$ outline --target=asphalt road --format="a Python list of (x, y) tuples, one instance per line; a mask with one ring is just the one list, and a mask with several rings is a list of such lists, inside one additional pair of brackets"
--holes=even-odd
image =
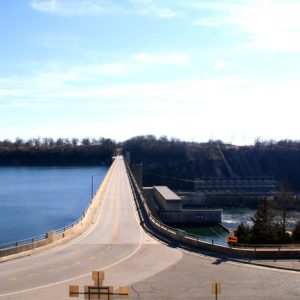
[(266, 268), (251, 266), (247, 266), (200, 255), (191, 254), (163, 244), (146, 234), (140, 226), (122, 157), (116, 157), (114, 168), (96, 223), (84, 234), (66, 245), (37, 255), (0, 264), (0, 300), (5, 299), (68, 299), (68, 285), (79, 285), (82, 291), (84, 285), (92, 285), (91, 270), (104, 270), (106, 278), (105, 284), (117, 287), (121, 285), (130, 285), (130, 299), (215, 299), (211, 292), (211, 283), (216, 282), (221, 282), (221, 294), (218, 299), (300, 299), (300, 274), (296, 272), (274, 270)]

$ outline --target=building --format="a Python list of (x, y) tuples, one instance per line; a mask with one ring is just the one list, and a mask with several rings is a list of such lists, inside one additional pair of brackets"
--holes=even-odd
[(166, 186), (155, 186), (151, 188), (143, 188), (147, 198), (150, 205), (156, 212), (158, 216), (164, 223), (169, 224), (213, 224), (221, 222), (222, 214), (222, 209), (185, 209), (183, 206), (183, 200), (176, 194)]

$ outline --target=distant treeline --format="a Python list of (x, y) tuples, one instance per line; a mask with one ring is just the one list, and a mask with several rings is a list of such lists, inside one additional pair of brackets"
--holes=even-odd
[(7, 166), (61, 166), (69, 165), (73, 166), (82, 165), (107, 165), (111, 163), (115, 148), (115, 144), (112, 140), (103, 138), (93, 139), (85, 138), (81, 140), (75, 138), (71, 139), (66, 139), (60, 138), (55, 140), (51, 138), (37, 138), (26, 140), (18, 138), (13, 142), (8, 140), (0, 141), (0, 166)]
[(120, 144), (110, 139), (102, 138), (95, 139), (85, 138), (80, 140), (75, 138), (67, 139), (38, 138), (26, 140), (18, 138), (14, 141), (4, 140), (0, 142), (0, 165), (4, 166), (19, 165), (35, 166), (42, 165), (93, 165), (110, 164), (116, 149), (122, 147), (124, 153), (129, 150), (132, 163), (143, 163), (144, 169), (144, 185), (168, 185), (176, 190), (181, 189), (194, 189), (193, 181), (197, 178), (241, 178), (272, 177), (285, 183), (285, 187), (295, 191), (300, 191), (300, 141), (294, 141), (286, 140), (277, 142), (257, 140), (253, 146), (236, 146), (213, 140), (203, 143), (186, 142), (178, 139), (170, 139), (164, 137), (157, 138), (151, 135), (134, 137)]
[(132, 163), (143, 163), (144, 171), (144, 185), (154, 185), (165, 184), (175, 189), (193, 189), (193, 181), (197, 178), (246, 178), (271, 177), (283, 183), (286, 188), (296, 191), (300, 191), (300, 141), (294, 141), (286, 140), (277, 142), (271, 141), (263, 141), (257, 140), (254, 145), (248, 146), (237, 146), (225, 144), (221, 141), (210, 141), (206, 143), (194, 143), (181, 141), (177, 139), (168, 139), (165, 137), (157, 138), (151, 135), (135, 137), (123, 143), (124, 150), (130, 150)]

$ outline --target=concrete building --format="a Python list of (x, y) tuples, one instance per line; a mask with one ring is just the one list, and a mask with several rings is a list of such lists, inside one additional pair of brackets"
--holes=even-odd
[(164, 223), (169, 224), (213, 224), (221, 222), (222, 214), (222, 209), (184, 209), (183, 204), (183, 200), (176, 194), (166, 186), (155, 186), (151, 188), (144, 188), (144, 192), (148, 199), (150, 206), (155, 210), (159, 217)]
[(182, 211), (182, 199), (166, 186), (154, 186), (154, 192), (155, 198), (158, 202), (163, 211)]

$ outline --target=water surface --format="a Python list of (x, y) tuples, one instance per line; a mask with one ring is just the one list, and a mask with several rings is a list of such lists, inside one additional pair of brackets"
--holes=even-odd
[(0, 244), (23, 239), (43, 234), (51, 230), (63, 227), (73, 222), (82, 214), (91, 198), (92, 186), (92, 182), (95, 191), (104, 177), (107, 171), (107, 167), (0, 167)]

